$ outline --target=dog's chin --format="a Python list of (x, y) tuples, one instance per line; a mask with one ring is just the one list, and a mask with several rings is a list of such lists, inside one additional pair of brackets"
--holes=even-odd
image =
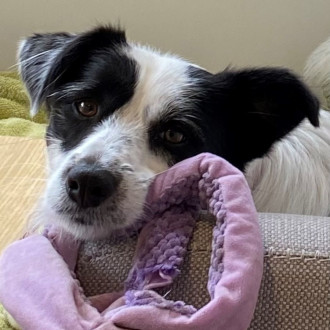
[(106, 203), (100, 207), (80, 208), (72, 203), (52, 203), (45, 195), (40, 201), (38, 209), (37, 207), (35, 221), (31, 224), (36, 228), (42, 226), (53, 225), (81, 240), (99, 240), (109, 238), (112, 234), (120, 232), (122, 233), (128, 229), (135, 228), (145, 211), (144, 199), (146, 192), (140, 190), (141, 201), (137, 203), (125, 198), (116, 204), (110, 203)]
[(126, 229), (134, 224), (133, 220), (131, 223), (126, 221), (126, 219), (120, 219), (122, 223), (121, 225), (115, 224), (111, 221), (111, 217), (105, 224), (89, 224), (79, 223), (74, 221), (68, 217), (67, 219), (63, 218), (57, 222), (60, 227), (65, 231), (73, 235), (76, 239), (85, 240), (101, 240), (109, 238), (111, 235), (119, 230)]
[(58, 214), (52, 219), (52, 223), (59, 227), (64, 231), (73, 235), (76, 239), (85, 240), (102, 240), (108, 238), (113, 234), (119, 231), (122, 231), (131, 228), (133, 228), (136, 223), (141, 217), (143, 212), (142, 211), (137, 214), (133, 216), (123, 213), (108, 214), (102, 217), (102, 221), (98, 218), (85, 217), (81, 215)]

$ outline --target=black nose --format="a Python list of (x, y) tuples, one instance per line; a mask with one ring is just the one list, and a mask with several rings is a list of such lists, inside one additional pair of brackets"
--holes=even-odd
[(68, 173), (66, 184), (67, 192), (70, 198), (82, 208), (95, 207), (99, 206), (104, 201), (113, 194), (117, 187), (120, 180), (119, 177), (107, 170), (102, 169), (87, 165), (77, 165), (71, 169)]

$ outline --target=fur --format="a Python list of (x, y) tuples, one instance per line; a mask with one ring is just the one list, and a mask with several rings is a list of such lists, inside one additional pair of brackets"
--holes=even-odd
[(304, 69), (303, 75), (306, 82), (311, 88), (313, 92), (317, 95), (321, 103), (322, 108), (330, 110), (330, 38), (324, 42), (317, 47), (312, 53), (307, 60)]
[[(319, 124), (319, 103), (306, 86), (291, 72), (282, 68), (263, 68), (240, 70), (229, 70), (213, 74), (176, 56), (160, 53), (150, 48), (127, 42), (124, 31), (110, 27), (102, 27), (77, 35), (63, 33), (36, 35), (26, 39), (21, 46), (19, 52), (20, 71), (31, 100), (31, 111), (33, 115), (45, 102), (49, 116), (49, 124), (47, 132), (48, 157), (50, 172), (46, 190), (40, 206), (38, 218), (40, 222), (55, 221), (80, 238), (103, 238), (115, 229), (127, 227), (143, 212), (143, 204), (150, 180), (173, 164), (202, 152), (210, 152), (223, 157), (245, 172), (250, 185), (259, 211), (300, 213), (324, 215), (329, 214), (329, 128), (330, 118), (328, 113), (321, 113), (321, 128), (316, 128)], [(83, 207), (73, 199), (68, 184), (71, 172), (78, 167), (88, 168), (87, 173), (93, 173), (93, 169), (104, 169), (116, 178), (117, 186), (109, 191), (106, 200), (93, 207)], [(77, 110), (77, 101), (92, 100), (99, 106), (97, 114), (89, 118), (81, 115)], [(171, 141), (167, 134), (181, 137), (179, 143)]]
[(257, 209), (262, 212), (268, 212), (300, 214), (327, 216), (330, 214), (330, 113), (321, 110), (320, 117), (320, 128), (316, 129), (305, 121), (284, 139), (274, 145), (271, 151), (265, 157), (257, 159), (250, 163), (247, 167), (245, 173), (252, 192)]

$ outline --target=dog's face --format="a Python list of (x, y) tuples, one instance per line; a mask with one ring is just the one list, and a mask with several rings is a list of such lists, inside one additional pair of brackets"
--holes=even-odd
[(47, 135), (50, 175), (42, 206), (44, 219), (53, 219), (80, 238), (99, 238), (107, 236), (112, 230), (129, 226), (143, 211), (143, 205), (149, 183), (153, 176), (179, 161), (205, 151), (220, 155), (243, 170), (246, 163), (267, 153), (273, 143), (283, 137), (307, 117), (314, 125), (318, 126), (318, 102), (295, 76), (286, 70), (269, 68), (237, 71), (226, 71), (216, 74), (212, 74), (175, 56), (160, 54), (150, 49), (127, 42), (123, 32), (112, 28), (100, 28), (80, 35), (60, 34), (36, 35), (25, 40), (20, 47), (19, 58), (21, 75), (30, 96), (32, 114), (45, 102), (49, 115), (49, 125)]

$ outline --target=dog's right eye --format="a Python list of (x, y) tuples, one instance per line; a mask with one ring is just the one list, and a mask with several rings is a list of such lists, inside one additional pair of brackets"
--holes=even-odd
[(75, 102), (75, 107), (79, 114), (80, 114), (85, 117), (94, 117), (98, 112), (98, 103), (92, 100), (81, 100), (83, 101)]
[(164, 132), (161, 133), (161, 137), (167, 142), (173, 144), (179, 144), (185, 141), (185, 137), (184, 134), (179, 131), (169, 129)]

